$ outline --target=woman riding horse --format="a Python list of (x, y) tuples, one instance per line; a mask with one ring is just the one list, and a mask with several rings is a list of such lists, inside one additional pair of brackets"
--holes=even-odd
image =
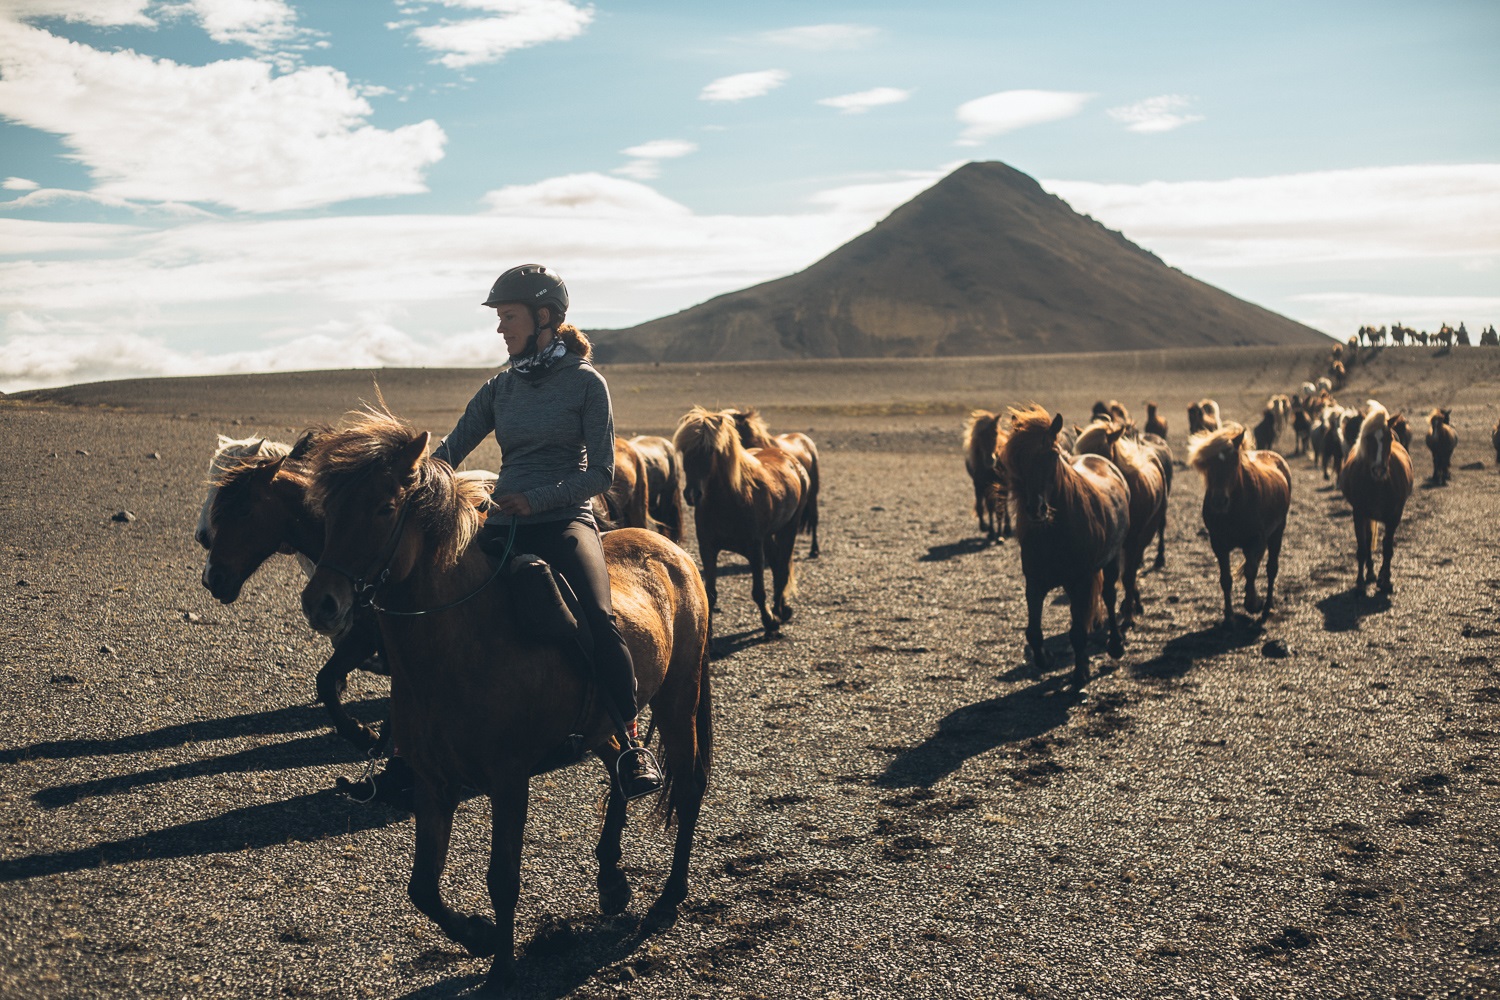
[(432, 454), (455, 467), (492, 432), (502, 450), (503, 464), (479, 543), (486, 551), (504, 549), (514, 533), (511, 551), (538, 554), (571, 585), (594, 637), (593, 662), (598, 685), (617, 710), (626, 751), (617, 767), (621, 793), (630, 800), (660, 789), (661, 773), (638, 737), (635, 670), (616, 621), (599, 530), (591, 512), (590, 499), (611, 489), (616, 441), (611, 402), (605, 379), (590, 365), (591, 344), (578, 328), (563, 322), (570, 301), (563, 279), (541, 265), (529, 264), (508, 269), (495, 282), (483, 305), (495, 309), (511, 365), (486, 382), (470, 400), (460, 420)]

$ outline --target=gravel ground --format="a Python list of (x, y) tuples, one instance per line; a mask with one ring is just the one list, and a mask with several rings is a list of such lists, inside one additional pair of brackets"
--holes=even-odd
[[(624, 432), (663, 432), (690, 403), (762, 405), (776, 430), (814, 428), (824, 459), (823, 558), (799, 562), (798, 614), (779, 641), (762, 641), (741, 563), (726, 568), (715, 625), (716, 766), (699, 831), (691, 895), (675, 927), (643, 940), (637, 922), (665, 877), (671, 842), (639, 815), (626, 831), (626, 862), (638, 895), (626, 917), (600, 918), (592, 884), (603, 771), (589, 764), (534, 780), (518, 925), (520, 996), (1460, 997), (1500, 995), (1500, 569), (1493, 525), (1500, 483), (1487, 441), (1500, 397), (1500, 369), (1487, 354), (1373, 354), (1343, 398), (1417, 409), (1452, 403), (1461, 440), (1451, 487), (1416, 490), (1398, 537), (1393, 599), (1353, 601), (1353, 538), (1345, 503), (1303, 459), (1293, 459), (1294, 495), (1275, 613), (1265, 627), (1220, 628), (1215, 564), (1200, 531), (1198, 477), (1180, 469), (1170, 511), (1166, 570), (1143, 577), (1145, 612), (1118, 662), (1099, 654), (1083, 690), (1024, 666), (1018, 546), (977, 539), (957, 435), (966, 408), (1032, 398), (1081, 418), (1095, 396), (1159, 400), (1175, 425), (1188, 399), (1215, 394), (1233, 417), (1305, 376), (1312, 354), (1244, 350), (1169, 362), (1156, 355), (1054, 360), (620, 369), (609, 372)], [(407, 903), (411, 818), (334, 795), (334, 776), (357, 776), (361, 762), (326, 730), (312, 687), (328, 646), (299, 620), (295, 565), (277, 558), (226, 608), (197, 585), (202, 556), (190, 540), (214, 432), (289, 435), (368, 394), (369, 373), (111, 384), (0, 401), (0, 539), (4, 688), (0, 724), (0, 993), (7, 997), (451, 997), (475, 993), (489, 963), (468, 958)], [(381, 373), (391, 404), (442, 433), (480, 378), (474, 372)], [(475, 799), (460, 810), (445, 888), (457, 906), (487, 910), (488, 805)], [(381, 716), (384, 680), (358, 675), (350, 699), (366, 719)], [(1055, 606), (1045, 621), (1051, 647), (1065, 651), (1066, 609)]]

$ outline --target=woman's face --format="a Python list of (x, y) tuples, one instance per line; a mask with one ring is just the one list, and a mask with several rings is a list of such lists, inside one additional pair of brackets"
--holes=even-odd
[(508, 354), (515, 356), (523, 352), (530, 337), (536, 328), (530, 310), (522, 303), (502, 303), (495, 307), (498, 319), (497, 331), (505, 341)]

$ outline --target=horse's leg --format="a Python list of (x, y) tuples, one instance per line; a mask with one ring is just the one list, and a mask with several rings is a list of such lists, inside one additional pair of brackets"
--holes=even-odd
[[(686, 707), (668, 706), (658, 717), (653, 706), (653, 718), (657, 719), (661, 730), (663, 751), (671, 780), (668, 807), (677, 825), (671, 869), (662, 891), (645, 918), (645, 928), (653, 931), (670, 926), (676, 919), (678, 908), (687, 895), (689, 869), (694, 835), (708, 781), (707, 754), (711, 755), (712, 737), (711, 703), (708, 688), (700, 687), (696, 706), (690, 712)], [(704, 685), (708, 679), (704, 670)]]
[[(621, 839), (627, 816), (626, 803), (622, 796), (616, 792), (612, 782), (601, 833), (594, 852), (599, 865), (597, 887), (601, 914), (611, 915), (623, 912), (631, 899), (632, 892), (628, 879), (619, 866), (622, 855)], [(613, 774), (618, 754), (600, 755), (608, 771)]]
[(1162, 570), (1165, 565), (1165, 535), (1167, 528), (1167, 513), (1164, 508), (1157, 536), (1157, 550), (1153, 566), (1153, 570)]
[[(1136, 613), (1143, 612), (1138, 582), (1138, 574), (1144, 559), (1144, 548), (1150, 542), (1148, 538), (1137, 544), (1133, 541), (1129, 544), (1124, 553), (1124, 563), (1123, 580), (1124, 597), (1121, 603), (1121, 622), (1120, 627), (1124, 629), (1133, 626)], [(1111, 565), (1118, 564), (1112, 559)], [(1111, 586), (1107, 581), (1106, 586)]]
[(979, 477), (971, 477), (974, 494), (974, 508), (978, 523), (978, 531), (989, 539), (991, 530), (986, 523), (986, 518), (989, 511), (986, 495), (986, 486)]
[(410, 899), (417, 909), (435, 922), (448, 938), (463, 946), (472, 956), (483, 957), (495, 954), (497, 936), (495, 923), (484, 916), (460, 914), (448, 907), (441, 898), (440, 882), (449, 846), (456, 804), (439, 794), (419, 776), (416, 790), (415, 853), (408, 889)]
[(1117, 592), (1116, 587), (1120, 569), (1120, 562), (1118, 558), (1107, 563), (1102, 570), (1102, 594), (1107, 612), (1108, 634), (1106, 649), (1111, 658), (1117, 659), (1125, 653), (1121, 628), (1116, 613)]
[(1026, 595), (1028, 622), (1026, 630), (1027, 643), (1032, 655), (1034, 665), (1039, 677), (1052, 666), (1049, 655), (1045, 649), (1041, 620), (1048, 589), (1028, 579), (1026, 583)]
[(1232, 575), (1230, 565), (1230, 547), (1214, 544), (1213, 549), (1218, 565), (1220, 585), (1223, 597), (1223, 620), (1226, 625), (1234, 624), (1234, 616), (1232, 598)]
[(378, 738), (371, 729), (347, 713), (342, 704), (347, 675), (379, 648), (376, 635), (357, 627), (335, 646), (332, 654), (317, 674), (316, 683), (319, 698), (327, 711), (338, 734), (362, 752), (375, 747)]
[(1357, 514), (1354, 519), (1357, 553), (1357, 570), (1356, 587), (1361, 593), (1373, 580), (1374, 575), (1372, 549), (1373, 535), (1373, 525), (1371, 519), (1363, 514)]
[(1382, 547), (1382, 564), (1377, 583), (1377, 593), (1389, 595), (1393, 593), (1393, 588), (1391, 578), (1391, 564), (1394, 548), (1395, 532), (1399, 522), (1399, 515), (1395, 520), (1383, 524)]
[(1264, 556), (1266, 546), (1262, 543), (1245, 549), (1245, 559), (1243, 571), (1245, 587), (1244, 606), (1246, 612), (1253, 615), (1258, 613), (1262, 607), (1262, 602), (1257, 593), (1256, 583), (1261, 561)]
[(802, 523), (810, 535), (810, 544), (807, 559), (817, 559), (820, 554), (820, 548), (818, 531), (819, 525), (819, 510), (817, 493), (813, 492), (809, 497)]
[(768, 612), (764, 579), (765, 543), (751, 546), (748, 559), (752, 585), (752, 598), (759, 611), (764, 630), (769, 635), (776, 634), (781, 623)]
[(706, 543), (700, 535), (699, 542), (699, 549), (703, 567), (703, 579), (710, 609), (717, 609), (717, 591), (716, 587), (718, 547), (710, 543)]
[(514, 919), (520, 888), (520, 868), (529, 789), (526, 777), (513, 781), (491, 797), (492, 809), (492, 843), (487, 883), (495, 913), (495, 951), (485, 985), (490, 988), (507, 988), (515, 981), (514, 960)]
[(797, 530), (796, 525), (790, 525), (777, 535), (773, 535), (771, 541), (771, 567), (773, 586), (773, 612), (778, 621), (784, 623), (792, 618), (793, 610), (786, 600), (786, 592), (791, 576), (791, 566), (794, 555)]
[(1284, 532), (1284, 526), (1268, 540), (1266, 572), (1266, 594), (1262, 609), (1261, 618), (1262, 622), (1268, 617), (1272, 609), (1274, 601), (1274, 589), (1279, 570), (1279, 558)]

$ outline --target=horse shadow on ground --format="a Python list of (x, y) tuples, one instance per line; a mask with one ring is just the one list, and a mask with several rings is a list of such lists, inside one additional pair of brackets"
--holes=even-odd
[(313, 842), (401, 822), (407, 814), (375, 805), (357, 806), (331, 789), (277, 801), (258, 804), (136, 836), (74, 849), (0, 860), (0, 884), (102, 867), (107, 865), (232, 853), (275, 846), (291, 841)]
[(1047, 678), (1031, 686), (1003, 696), (960, 707), (943, 718), (934, 733), (921, 743), (898, 754), (873, 784), (883, 787), (929, 787), (957, 770), (968, 760), (1003, 746), (1036, 738), (1064, 724), (1071, 709), (1083, 702), (1083, 691), (1069, 682), (1070, 674), (1064, 673)]
[(1183, 634), (1168, 640), (1154, 657), (1132, 666), (1130, 672), (1137, 677), (1176, 678), (1184, 676), (1200, 661), (1252, 645), (1264, 635), (1263, 625), (1257, 620), (1237, 615), (1235, 621), (1227, 626), (1221, 622), (1195, 632)]
[(768, 643), (779, 641), (781, 633), (768, 634), (761, 626), (730, 634), (710, 636), (710, 659), (716, 661), (730, 658), (744, 650)]
[(1004, 540), (992, 541), (982, 536), (976, 536), (945, 544), (929, 547), (925, 555), (918, 558), (918, 562), (939, 562), (962, 556), (976, 554), (996, 546), (1002, 545)]
[[(149, 752), (181, 746), (191, 743), (250, 736), (282, 735), (325, 729), (330, 725), (327, 713), (321, 706), (302, 705), (260, 712), (174, 725), (146, 732), (108, 739), (74, 739), (47, 741), (0, 751), (0, 765), (11, 765), (34, 759), (64, 760), (80, 758)], [(374, 698), (344, 703), (345, 708), (362, 716), (384, 712), (387, 698)]]
[(1342, 632), (1358, 630), (1363, 616), (1387, 611), (1392, 607), (1389, 595), (1378, 593), (1374, 595), (1365, 594), (1355, 585), (1342, 592), (1332, 594), (1319, 601), (1317, 606), (1324, 616), (1323, 629), (1328, 632)]

